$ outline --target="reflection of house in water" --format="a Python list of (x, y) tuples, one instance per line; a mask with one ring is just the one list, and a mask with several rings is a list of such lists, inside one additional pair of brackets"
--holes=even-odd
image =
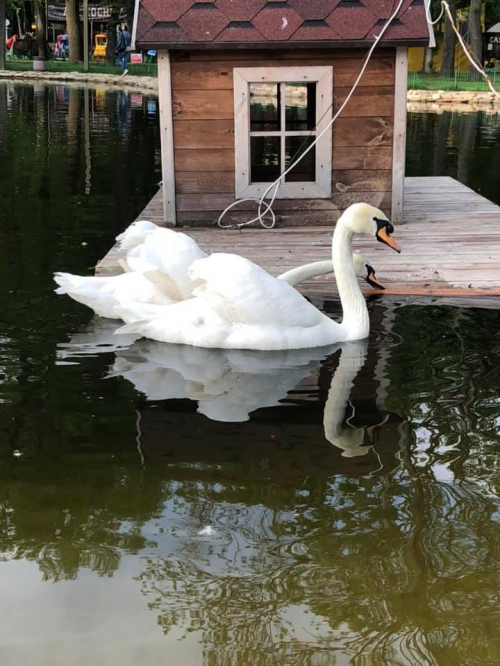
[[(209, 419), (200, 410), (211, 413), (202, 400), (198, 406), (195, 400), (186, 398), (146, 402), (138, 404), (138, 438), (145, 460), (163, 459), (180, 468), (177, 474), (188, 479), (210, 479), (215, 482), (218, 475), (234, 474), (234, 479), (251, 474), (255, 478), (282, 478), (301, 476), (362, 475), (371, 473), (386, 474), (399, 467), (409, 445), (409, 432), (401, 416), (389, 413), (385, 406), (385, 367), (388, 357), (379, 355), (376, 345), (364, 342), (342, 348), (321, 361), (312, 362), (305, 370), (305, 376), (284, 395), (276, 406), (261, 407), (251, 411), (249, 420), (229, 422), (218, 420), (216, 410)], [(387, 320), (385, 309), (376, 306), (371, 313), (375, 330), (383, 329)], [(197, 389), (213, 396), (213, 390), (205, 385), (187, 391), (191, 398)], [(327, 431), (333, 429), (340, 436), (334, 440)], [(115, 374), (120, 374), (120, 363)], [(231, 399), (229, 394), (221, 397)], [(127, 359), (126, 350), (122, 358)]]

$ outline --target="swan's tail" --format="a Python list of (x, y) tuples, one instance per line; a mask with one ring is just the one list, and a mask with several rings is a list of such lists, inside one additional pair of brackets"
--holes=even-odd
[(89, 286), (96, 278), (92, 276), (87, 277), (83, 276), (74, 275), (62, 272), (58, 272), (54, 274), (54, 280), (60, 286), (54, 291), (58, 294), (78, 293), (81, 290)]

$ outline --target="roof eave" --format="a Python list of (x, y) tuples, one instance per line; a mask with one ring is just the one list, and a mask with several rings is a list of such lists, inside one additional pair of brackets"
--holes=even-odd
[[(137, 50), (181, 50), (185, 51), (216, 50), (279, 50), (289, 50), (298, 48), (303, 49), (317, 49), (321, 48), (334, 49), (352, 48), (367, 49), (371, 46), (373, 42), (363, 40), (343, 41), (281, 42), (250, 43), (234, 42), (199, 42), (177, 43), (154, 42), (146, 39), (137, 39), (135, 44)], [(411, 47), (429, 46), (429, 37), (423, 37), (412, 39), (394, 39), (380, 42), (378, 46), (384, 48), (398, 47), (402, 46)]]

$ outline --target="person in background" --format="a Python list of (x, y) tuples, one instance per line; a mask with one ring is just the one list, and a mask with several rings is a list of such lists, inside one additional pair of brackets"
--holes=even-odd
[(121, 23), (118, 29), (118, 38), (115, 52), (123, 71), (122, 76), (126, 75), (129, 71), (128, 68), (130, 60), (131, 42), (131, 36), (128, 27), (125, 23)]

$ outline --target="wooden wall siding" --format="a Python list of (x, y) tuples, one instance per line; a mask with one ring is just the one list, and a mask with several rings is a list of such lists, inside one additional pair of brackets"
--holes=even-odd
[[(213, 193), (234, 195), (235, 183), (235, 177), (234, 172), (214, 171), (201, 172), (197, 171), (191, 172), (184, 171), (176, 173), (176, 190), (179, 195), (190, 194), (205, 194), (214, 196)], [(391, 191), (392, 173), (390, 169), (381, 169), (349, 169), (333, 171), (333, 189), (339, 192), (354, 191), (358, 192), (379, 191)], [(329, 199), (320, 199), (316, 200), (309, 200), (307, 205), (314, 208), (314, 201), (321, 205), (317, 207), (327, 207), (331, 205)], [(278, 200), (277, 205), (285, 202), (288, 207), (292, 206), (294, 200), (286, 202)]]
[[(247, 52), (243, 51), (172, 53), (172, 76), (175, 160), (178, 224), (213, 224), (226, 206), (234, 202), (235, 181), (234, 166), (234, 132), (233, 67), (241, 67), (278, 66), (332, 65), (334, 69), (334, 112), (343, 102), (358, 74), (365, 51), (295, 51)], [(390, 213), (392, 171), (395, 59), (395, 49), (385, 49), (373, 57), (358, 88), (333, 128), (333, 194), (330, 200), (281, 200), (276, 202), (275, 208), (279, 224), (331, 224), (349, 204), (362, 200), (382, 208), (386, 213)], [(256, 205), (248, 202), (237, 207), (225, 220), (235, 223), (246, 221)]]
[[(334, 148), (333, 161), (333, 170), (360, 169), (391, 169), (392, 161), (392, 147), (368, 146), (356, 147), (342, 146)], [(230, 172), (234, 173), (234, 149), (215, 149), (203, 150), (183, 149), (175, 148), (175, 167), (178, 172), (196, 172), (208, 170)]]

